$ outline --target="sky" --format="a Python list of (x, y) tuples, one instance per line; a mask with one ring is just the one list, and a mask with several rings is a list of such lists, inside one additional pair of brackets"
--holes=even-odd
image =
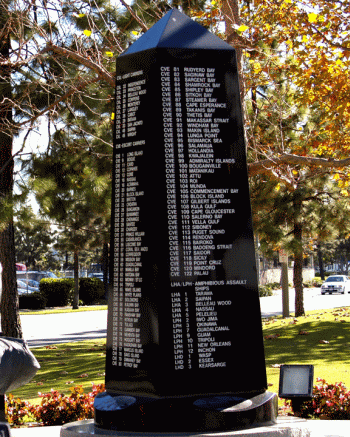
[[(36, 153), (39, 151), (43, 151), (47, 147), (48, 141), (48, 136), (47, 125), (43, 116), (43, 122), (36, 128), (31, 131), (26, 139), (24, 148), (21, 150), (23, 146), (23, 142), (28, 131), (27, 129), (23, 129), (18, 136), (14, 137), (13, 150), (13, 155), (17, 154), (15, 153), (24, 154), (22, 158), (28, 158), (28, 154)], [(19, 158), (18, 156), (16, 165), (16, 156), (15, 158), (15, 181), (20, 179), (24, 176), (19, 173), (20, 167), (18, 163)], [(37, 213), (39, 209), (38, 205), (35, 200), (33, 194), (30, 198), (30, 203), (35, 213)], [(16, 193), (16, 185), (14, 189)]]

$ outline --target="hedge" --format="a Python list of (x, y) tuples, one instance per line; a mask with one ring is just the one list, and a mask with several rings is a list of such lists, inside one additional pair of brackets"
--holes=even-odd
[(72, 296), (74, 285), (74, 280), (70, 278), (59, 279), (45, 278), (40, 281), (39, 288), (41, 294), (45, 297), (47, 301), (46, 305), (49, 307), (55, 307), (68, 306), (72, 300)]
[(103, 299), (105, 293), (104, 288), (104, 284), (100, 279), (96, 278), (79, 278), (79, 299), (86, 305), (90, 305), (102, 299)]
[(45, 309), (45, 308), (47, 304), (47, 300), (44, 295), (43, 295), (39, 292), (33, 292), (35, 293), (28, 294), (24, 294), (19, 296), (19, 308), (22, 309)]

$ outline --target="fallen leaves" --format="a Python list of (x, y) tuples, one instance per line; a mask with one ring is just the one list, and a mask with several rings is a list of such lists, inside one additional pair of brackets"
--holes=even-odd
[(281, 336), (279, 335), (281, 334), (275, 333), (277, 334), (271, 334), (264, 337), (265, 340), (271, 340), (276, 339)]

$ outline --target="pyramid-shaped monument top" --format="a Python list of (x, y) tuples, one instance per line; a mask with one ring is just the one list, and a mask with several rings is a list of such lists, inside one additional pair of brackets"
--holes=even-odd
[(124, 52), (123, 55), (127, 55), (146, 50), (156, 48), (201, 49), (234, 50), (231, 46), (210, 32), (205, 28), (191, 19), (187, 16), (176, 9), (172, 9)]

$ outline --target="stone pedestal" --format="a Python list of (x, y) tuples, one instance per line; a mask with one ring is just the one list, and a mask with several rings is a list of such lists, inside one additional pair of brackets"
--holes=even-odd
[[(179, 436), (189, 437), (263, 437), (321, 437), (325, 435), (322, 431), (322, 426), (317, 427), (316, 421), (310, 421), (286, 417), (287, 418), (279, 418), (275, 424), (266, 424), (265, 426), (233, 431), (218, 433), (202, 433), (198, 432), (166, 433), (145, 433), (125, 432), (100, 429), (94, 426), (93, 420), (87, 421), (76, 422), (64, 425), (61, 429), (60, 437), (89, 437), (93, 436), (100, 437), (108, 436), (121, 437), (148, 437), (152, 436), (163, 437), (181, 437)], [(346, 435), (334, 432), (336, 422), (333, 425), (333, 435), (338, 436)]]
[(275, 423), (277, 418), (278, 404), (277, 394), (269, 392), (249, 397), (241, 397), (224, 395), (203, 397), (191, 397), (176, 399), (160, 399), (140, 398), (128, 396), (112, 396), (108, 393), (104, 393), (95, 399), (95, 425), (99, 428), (122, 431), (131, 431), (145, 433), (154, 432), (158, 433), (173, 432), (221, 432), (231, 430), (245, 429), (254, 426), (262, 426), (267, 423)]

